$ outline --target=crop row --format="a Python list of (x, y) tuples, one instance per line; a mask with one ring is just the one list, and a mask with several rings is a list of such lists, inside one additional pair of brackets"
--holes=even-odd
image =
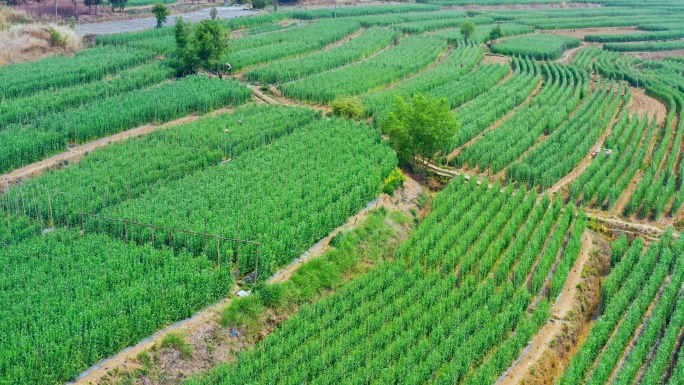
[(514, 72), (510, 77), (491, 88), (457, 110), (456, 115), (462, 125), (453, 140), (445, 151), (447, 153), (471, 140), (511, 110), (525, 101), (541, 81), (541, 70), (537, 63), (528, 58), (523, 59), (515, 58), (513, 62)]
[[(489, 40), (489, 35), (492, 29), (498, 26), (501, 30), (503, 37), (534, 33), (534, 29), (531, 27), (526, 25), (514, 23), (499, 23), (501, 24), (478, 25), (474, 33), (470, 39), (475, 42), (483, 43)], [(450, 29), (434, 32), (433, 35), (436, 36), (445, 37), (450, 44), (459, 44), (464, 39), (458, 27), (454, 29)]]
[[(682, 241), (675, 242), (673, 251), (671, 232), (667, 232), (659, 242), (651, 245), (645, 253), (641, 255), (641, 243), (637, 242), (627, 252), (627, 256), (617, 263), (614, 269), (620, 276), (616, 279), (611, 279), (612, 294), (604, 294), (604, 298), (611, 300), (604, 305), (603, 313), (594, 326), (589, 336), (571, 361), (559, 385), (583, 383), (586, 377), (588, 383), (603, 383), (608, 380), (617, 367), (617, 377), (623, 379), (634, 378), (635, 372), (634, 366), (638, 364), (637, 371), (643, 363), (644, 356), (640, 344), (652, 342), (652, 327), (658, 324), (661, 317), (670, 314), (682, 281), (682, 270), (684, 266), (681, 259), (674, 260), (674, 252), (680, 253), (684, 245)], [(647, 310), (655, 298), (657, 302), (647, 322), (645, 332), (638, 336), (636, 350), (631, 350), (623, 367), (617, 366), (638, 326), (642, 323)], [(665, 277), (674, 272), (679, 273), (673, 275), (673, 281), (667, 282)], [(666, 281), (665, 292), (661, 295), (656, 295)], [(622, 268), (623, 263), (629, 267)]]
[[(467, 77), (479, 63), (482, 57), (482, 48), (472, 45), (462, 45), (446, 53), (444, 59), (427, 71), (417, 74), (397, 84), (393, 87), (378, 91), (374, 91), (363, 94), (361, 98), (368, 115), (372, 114), (381, 118), (391, 106), (397, 96), (407, 99), (417, 93), (428, 93), (446, 83), (458, 82)], [(478, 66), (475, 72), (481, 70)], [(472, 84), (469, 80), (466, 84)]]
[(611, 209), (634, 176), (644, 163), (655, 132), (655, 119), (650, 125), (647, 119), (642, 121), (635, 117), (630, 123), (628, 114), (623, 114), (621, 121), (616, 125), (611, 134), (606, 140), (603, 147), (613, 152), (609, 155), (602, 151), (592, 162), (590, 166), (576, 179), (570, 187), (570, 199), (582, 200), (586, 205)]
[(154, 57), (152, 53), (134, 49), (124, 49), (103, 46), (84, 50), (72, 57), (56, 56), (41, 60), (38, 66), (33, 63), (29, 63), (4, 66), (0, 68), (0, 95), (5, 99), (27, 96), (43, 90), (82, 84), (102, 79), (106, 76), (151, 60)]
[(513, 55), (530, 56), (540, 60), (553, 60), (559, 58), (566, 50), (580, 46), (580, 39), (560, 35), (546, 34), (537, 34), (535, 35), (514, 37), (493, 45), (491, 48), (492, 52), (507, 55)]
[[(684, 122), (676, 120), (677, 105), (671, 100), (669, 113), (666, 120), (664, 130), (654, 150), (650, 161), (642, 179), (625, 207), (624, 214), (629, 215), (636, 213), (642, 218), (648, 217), (652, 213), (654, 218), (659, 218), (665, 211), (667, 204), (675, 194), (678, 187), (677, 175), (674, 168), (678, 165), (679, 151), (684, 134)], [(676, 198), (670, 211), (676, 212), (682, 203)]]
[(283, 94), (296, 100), (306, 100), (319, 103), (328, 102), (342, 96), (353, 95), (379, 87), (401, 79), (426, 67), (435, 61), (446, 49), (446, 41), (432, 37), (416, 36), (411, 36), (400, 40), (397, 45), (366, 60), (333, 70), (314, 75), (282, 86)]
[(309, 55), (267, 64), (249, 71), (245, 76), (247, 80), (271, 83), (286, 82), (325, 71), (364, 59), (389, 45), (395, 37), (395, 32), (389, 29), (374, 28), (365, 31), (359, 36), (331, 49), (317, 52)]
[(617, 84), (610, 86), (605, 86), (594, 92), (571, 118), (558, 128), (544, 141), (530, 152), (521, 160), (508, 167), (506, 174), (508, 180), (513, 180), (532, 185), (541, 185), (543, 189), (550, 187), (573, 169), (588, 154), (590, 149), (602, 133), (607, 129), (623, 98), (627, 98), (629, 94), (625, 92), (623, 84), (617, 90)]
[(541, 67), (545, 78), (544, 85), (538, 95), (534, 97), (529, 105), (522, 108), (495, 129), (486, 133), (472, 145), (463, 149), (457, 160), (473, 167), (477, 165), (481, 170), (490, 169), (492, 173), (497, 173), (517, 159), (529, 148), (534, 145), (542, 134), (550, 134), (564, 121), (588, 92), (589, 84), (588, 79), (583, 72), (576, 71), (571, 67), (566, 67), (554, 64), (549, 65), (545, 63)]
[(684, 30), (669, 30), (667, 31), (645, 32), (626, 34), (614, 34), (592, 35), (586, 35), (585, 40), (589, 42), (607, 43), (616, 42), (633, 42), (659, 40), (672, 40), (684, 38)]
[(360, 28), (359, 23), (345, 19), (335, 20), (323, 20), (282, 31), (234, 40), (230, 44), (230, 51), (221, 58), (222, 63), (230, 62), (233, 70), (244, 69), (254, 65), (287, 57), (308, 53), (322, 48), (351, 34)]
[(665, 51), (670, 51), (684, 49), (684, 40), (678, 40), (676, 41), (655, 42), (639, 43), (607, 43), (603, 45), (603, 49), (605, 50), (617, 52), (642, 52)]
[(173, 70), (157, 62), (155, 62), (121, 71), (111, 78), (75, 86), (41, 91), (29, 96), (17, 98), (12, 98), (0, 105), (0, 129), (12, 123), (16, 123), (24, 125), (29, 124), (43, 116), (50, 113), (66, 111), (70, 108), (76, 107), (96, 101), (157, 84), (173, 76)]
[(0, 149), (0, 171), (9, 171), (58, 152), (65, 151), (69, 143), (82, 143), (116, 133), (151, 122), (161, 123), (193, 113), (202, 113), (229, 105), (239, 105), (251, 99), (251, 93), (246, 87), (232, 80), (219, 80), (197, 75), (154, 87), (125, 93), (66, 111), (49, 114), (37, 119), (29, 126), (11, 125), (0, 132), (0, 142), (8, 144)]

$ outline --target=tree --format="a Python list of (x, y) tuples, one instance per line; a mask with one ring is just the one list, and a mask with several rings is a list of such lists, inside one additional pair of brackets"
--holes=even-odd
[(496, 40), (497, 40), (503, 37), (503, 34), (501, 28), (499, 24), (497, 24), (490, 32), (488, 36), (488, 40), (490, 44)]
[(180, 74), (186, 74), (195, 72), (201, 69), (215, 73), (220, 77), (221, 75), (219, 69), (221, 56), (227, 52), (227, 35), (220, 23), (216, 20), (204, 20), (196, 27), (193, 35), (190, 25), (178, 17), (174, 30), (174, 35), (177, 47), (176, 53), (176, 57), (179, 61), (177, 64), (177, 69)]
[(469, 41), (470, 37), (474, 34), (476, 27), (476, 26), (473, 22), (467, 21), (463, 22), (460, 26), (460, 30), (461, 34), (466, 42)]
[(112, 7), (112, 11), (114, 11), (116, 7), (118, 7), (120, 12), (123, 12), (125, 6), (128, 0), (109, 0)]
[(152, 12), (155, 16), (157, 23), (156, 28), (161, 28), (162, 26), (167, 20), (169, 13), (168, 7), (165, 4), (161, 3), (156, 3), (152, 8)]
[(270, 5), (270, 1), (268, 0), (251, 0), (252, 6), (252, 8), (257, 9), (263, 9), (269, 5)]
[(99, 13), (98, 12), (98, 8), (103, 2), (103, 0), (84, 0), (84, 5), (88, 6), (88, 12), (91, 13), (91, 10), (92, 6), (95, 6), (95, 14)]
[(449, 102), (444, 98), (439, 99), (418, 93), (414, 95), (412, 101), (406, 102), (402, 97), (397, 97), (392, 110), (381, 124), (384, 133), (389, 136), (390, 142), (401, 158), (410, 163), (415, 171), (417, 159), (422, 159), (421, 176), (425, 176), (428, 165), (438, 153), (450, 143), (460, 126), (451, 110)]

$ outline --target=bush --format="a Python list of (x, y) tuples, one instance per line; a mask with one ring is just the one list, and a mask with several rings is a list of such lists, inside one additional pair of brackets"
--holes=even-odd
[(336, 99), (332, 104), (333, 114), (336, 116), (340, 116), (346, 119), (353, 119), (358, 120), (363, 117), (364, 109), (360, 98), (356, 97), (346, 97), (344, 98)]
[(263, 306), (268, 307), (278, 306), (281, 302), (284, 296), (284, 287), (280, 284), (272, 284), (260, 283), (254, 287), (253, 291), (257, 293), (260, 300)]
[(384, 181), (382, 192), (387, 194), (392, 195), (396, 189), (402, 186), (406, 180), (406, 176), (403, 173), (399, 168), (395, 168)]
[(50, 41), (50, 45), (53, 47), (65, 47), (67, 43), (67, 39), (54, 28), (50, 27), (49, 30)]

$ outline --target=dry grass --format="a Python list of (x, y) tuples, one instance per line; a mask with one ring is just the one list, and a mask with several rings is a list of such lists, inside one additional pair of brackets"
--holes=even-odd
[(4, 30), (9, 29), (11, 25), (17, 24), (30, 23), (31, 19), (28, 14), (23, 11), (11, 8), (4, 6), (0, 6), (0, 30)]
[[(68, 28), (51, 24), (20, 24), (11, 26), (6, 30), (0, 31), (0, 65), (20, 63), (40, 59), (49, 56), (60, 54), (72, 54), (80, 50), (82, 46), (81, 37), (77, 35), (74, 31)], [(0, 15), (5, 15), (4, 11)]]

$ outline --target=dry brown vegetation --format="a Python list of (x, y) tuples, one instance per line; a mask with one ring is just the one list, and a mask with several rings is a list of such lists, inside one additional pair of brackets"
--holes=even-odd
[(78, 51), (82, 46), (81, 38), (72, 30), (66, 27), (36, 22), (30, 15), (23, 11), (0, 6), (0, 65), (21, 63), (59, 54), (72, 54)]
[(594, 242), (590, 259), (583, 269), (581, 282), (578, 286), (573, 306), (563, 323), (561, 333), (550, 343), (550, 348), (546, 350), (536, 364), (530, 370), (520, 383), (524, 385), (546, 385), (555, 383), (555, 381), (563, 372), (581, 344), (588, 336), (600, 305), (601, 282), (606, 273), (610, 263), (610, 249), (607, 241), (599, 236), (594, 236)]
[(61, 54), (73, 54), (82, 48), (81, 38), (72, 30), (67, 27), (57, 26), (58, 25), (26, 24), (12, 26), (8, 30), (0, 32), (0, 65), (21, 63), (36, 60), (50, 56)]

